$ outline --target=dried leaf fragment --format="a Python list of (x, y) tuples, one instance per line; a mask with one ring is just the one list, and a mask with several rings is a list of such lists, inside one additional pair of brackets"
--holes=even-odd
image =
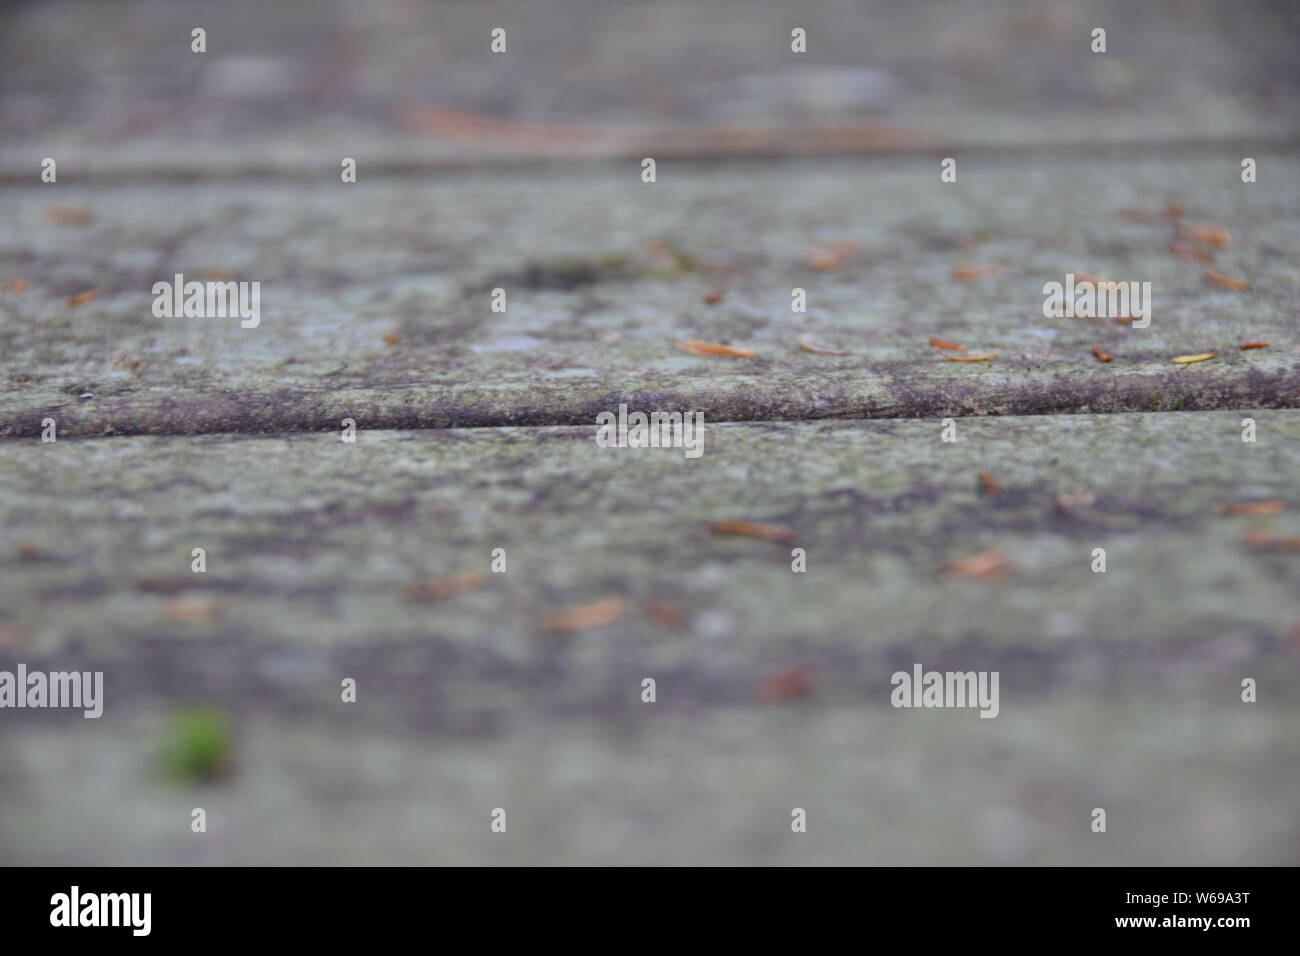
[(805, 248), (803, 256), (805, 264), (814, 269), (822, 271), (830, 271), (840, 268), (860, 252), (861, 248), (858, 243), (847, 240), (831, 240), (811, 243)]
[(741, 520), (725, 520), (713, 522), (709, 526), (710, 530), (715, 533), (752, 537), (792, 544), (795, 540), (795, 535), (791, 530), (775, 525), (764, 523)]
[(1001, 488), (996, 478), (986, 472), (979, 472), (978, 478), (986, 494), (990, 496), (995, 496), (1001, 493)]
[(48, 218), (61, 225), (82, 226), (90, 224), (92, 220), (90, 210), (84, 207), (60, 206), (52, 206), (46, 210)]
[(623, 615), (625, 608), (624, 601), (616, 596), (588, 605), (544, 612), (540, 619), (541, 628), (549, 632), (556, 633), (573, 632), (612, 623)]
[(800, 335), (797, 340), (799, 348), (804, 351), (816, 354), (839, 356), (846, 356), (852, 354), (850, 351), (834, 349), (819, 343), (809, 335)]
[(932, 336), (929, 340), (929, 344), (934, 347), (942, 350), (959, 351), (965, 351), (965, 346), (937, 337)]
[(480, 571), (476, 571), (415, 583), (407, 588), (405, 594), (407, 600), (417, 602), (449, 598), (482, 587), (487, 581), (487, 573)]
[(998, 550), (989, 550), (945, 565), (939, 570), (942, 577), (1002, 577), (1011, 571), (1011, 565)]
[(1185, 231), (1188, 236), (1195, 241), (1221, 248), (1229, 247), (1232, 243), (1231, 237), (1225, 227), (1213, 224), (1185, 226)]
[(1157, 212), (1135, 208), (1125, 208), (1118, 210), (1121, 216), (1134, 222), (1151, 222), (1166, 218), (1175, 222), (1182, 217), (1183, 212), (1182, 208), (1178, 203), (1168, 202), (1163, 209)]
[(1226, 503), (1220, 506), (1220, 511), (1225, 514), (1239, 516), (1270, 515), (1282, 512), (1285, 508), (1285, 502), (1279, 499), (1261, 501), (1234, 503)]
[(390, 346), (397, 346), (400, 342), (400, 337), (396, 332), (390, 331), (383, 336), (383, 340)]
[(1110, 353), (1100, 346), (1093, 346), (1092, 349), (1093, 354), (1103, 363), (1108, 363), (1113, 362), (1115, 357)]
[(402, 122), (408, 130), (435, 134), (440, 138), (470, 140), (511, 150), (512, 155), (584, 157), (626, 155), (656, 146), (655, 156), (708, 156), (784, 152), (797, 144), (797, 152), (889, 151), (919, 139), (921, 131), (881, 121), (845, 121), (813, 126), (781, 124), (762, 127), (726, 124), (678, 126), (638, 132), (604, 127), (510, 121), (457, 111), (418, 101), (402, 108)]
[(777, 704), (804, 696), (812, 691), (813, 685), (809, 672), (804, 668), (791, 668), (763, 680), (759, 688), (759, 699), (766, 704)]
[(1211, 254), (1199, 248), (1183, 243), (1175, 241), (1170, 243), (1169, 250), (1173, 255), (1182, 258), (1200, 261), (1208, 261), (1212, 258)]
[(996, 357), (1000, 353), (997, 351), (979, 354), (971, 354), (959, 356), (949, 354), (939, 349), (941, 355), (949, 361), (958, 362), (976, 362), (989, 361)]
[(1209, 360), (1217, 356), (1221, 351), (1216, 349), (1210, 352), (1187, 355), (1175, 356), (1171, 361), (1176, 364), (1191, 364)]
[(754, 350), (749, 348), (739, 348), (723, 344), (692, 340), (676, 342), (677, 347), (685, 351), (696, 354), (707, 355), (752, 358), (756, 355)]
[(683, 628), (685, 622), (683, 612), (676, 606), (660, 600), (653, 599), (647, 602), (645, 609), (646, 616), (667, 628), (673, 630), (679, 630)]
[(87, 290), (71, 297), (67, 298), (67, 305), (73, 307), (84, 305), (95, 300), (97, 294), (92, 290)]
[(1228, 276), (1219, 273), (1212, 269), (1207, 269), (1205, 275), (1206, 279), (1213, 284), (1222, 288), (1238, 291), (1248, 289), (1250, 283), (1246, 280)]
[(19, 277), (11, 280), (8, 283), (0, 282), (0, 291), (2, 291), (7, 287), (12, 291), (16, 293), (22, 293), (26, 291), (28, 287), (28, 281), (24, 278)]
[(1243, 544), (1249, 549), (1261, 551), (1300, 551), (1300, 537), (1280, 537), (1264, 531), (1252, 530), (1244, 537)]
[(706, 293), (703, 299), (704, 304), (713, 305), (718, 303), (724, 298), (725, 294), (724, 290), (720, 289), (713, 289)]
[(1247, 342), (1242, 344), (1238, 347), (1241, 351), (1254, 349), (1269, 348), (1271, 344), (1264, 342)]
[(963, 281), (968, 281), (996, 277), (1002, 270), (1002, 266), (998, 264), (993, 264), (988, 266), (978, 267), (957, 266), (953, 269), (952, 278)]
[(225, 606), (223, 602), (214, 599), (174, 598), (165, 604), (163, 610), (164, 616), (172, 620), (196, 622), (205, 622), (217, 620), (225, 614)]

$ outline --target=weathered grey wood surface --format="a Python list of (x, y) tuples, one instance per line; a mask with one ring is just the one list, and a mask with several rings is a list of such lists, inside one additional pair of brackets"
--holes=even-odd
[[(393, 3), (328, 5), (43, 3), (8, 8), (0, 32), (0, 665), (104, 670), (105, 714), (0, 710), (0, 861), (32, 863), (1295, 863), (1300, 837), (1300, 551), (1300, 343), (1300, 188), (1291, 6), (1195, 3), (914, 6), (642, 3)], [(1072, 271), (1154, 284), (1151, 326), (1042, 316), (1043, 287)], [(913, 665), (1001, 672), (1001, 712), (894, 710), (889, 675)], [(151, 287), (177, 273), (262, 282), (262, 320), (154, 318)], [(597, 447), (594, 416), (618, 408), (704, 411), (705, 454)], [(207, 781), (169, 777), (165, 753), (190, 705), (214, 706), (233, 736)], [(1223, 226), (1232, 237), (1205, 262), (1170, 254), (1172, 202), (1185, 226)], [(709, 522), (732, 519), (779, 525), (807, 552), (807, 573), (791, 572), (791, 543), (714, 534)], [(616, 619), (572, 634), (548, 631), (546, 613), (618, 599)], [(1010, 566), (1001, 578), (946, 578), (943, 566), (994, 549)], [(949, 363), (928, 346), (931, 335), (1000, 354), (990, 363)], [(830, 271), (808, 265), (810, 243), (855, 242), (857, 253)], [(465, 594), (425, 601), (412, 585), (479, 572)], [(674, 345), (691, 338), (755, 349), (753, 359), (686, 354)], [(808, 59), (787, 63), (791, 27), (809, 29)], [(656, 184), (641, 183), (639, 158), (663, 146)], [(1234, 516), (1222, 506), (1272, 500), (1278, 513)], [(1109, 28), (1108, 54), (1086, 52), (1092, 25)], [(509, 53), (486, 53), (492, 26), (509, 28)], [(189, 29), (208, 28), (209, 53), (189, 53)], [(43, 156), (59, 159), (58, 184), (38, 182)], [(339, 182), (340, 157), (358, 158), (359, 182)], [(509, 809), (508, 835), (489, 832), (491, 808)], [(1207, 282), (1206, 268), (1250, 284), (1238, 291)], [(953, 270), (993, 265), (1000, 274), (964, 282)], [(803, 352), (801, 334), (852, 354)], [(1212, 361), (1179, 367), (1172, 357), (1217, 349)], [(956, 184), (937, 178), (944, 155), (959, 159)], [(791, 807), (808, 810), (808, 833), (790, 833)], [(1089, 832), (1092, 808), (1108, 809), (1108, 833)], [(208, 810), (209, 833), (190, 832), (192, 807)], [(340, 701), (341, 678), (357, 679), (357, 703)], [(656, 704), (640, 702), (642, 678), (658, 680)], [(340, 442), (341, 419), (358, 421), (358, 442)], [(1240, 181), (1242, 157), (1258, 161), (1258, 182)], [(807, 290), (808, 313), (790, 312), (794, 287)], [(1258, 703), (1240, 701), (1246, 677), (1259, 681)], [(505, 549), (507, 572), (489, 571), (491, 549)]]

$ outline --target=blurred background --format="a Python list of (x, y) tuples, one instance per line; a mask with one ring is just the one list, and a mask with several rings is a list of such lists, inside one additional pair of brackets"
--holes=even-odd
[[(1286, 3), (1224, 3), (1184, 0), (1151, 3), (987, 0), (963, 3), (813, 2), (794, 6), (774, 0), (711, 3), (542, 0), (533, 3), (382, 0), (375, 2), (66, 2), (8, 3), (1, 47), (0, 161), (11, 176), (24, 168), (28, 146), (56, 149), (95, 172), (223, 169), (313, 163), (356, 152), (379, 164), (420, 162), (595, 148), (576, 137), (498, 124), (549, 124), (625, 132), (886, 123), (945, 144), (1015, 146), (1287, 136), (1296, 130), (1295, 5)], [(1107, 53), (1100, 57), (1078, 38), (1109, 22)], [(490, 30), (507, 27), (507, 55), (487, 56)], [(811, 55), (790, 56), (790, 32), (806, 29)], [(190, 29), (207, 30), (208, 53), (190, 53)], [(787, 133), (771, 149), (805, 149)]]

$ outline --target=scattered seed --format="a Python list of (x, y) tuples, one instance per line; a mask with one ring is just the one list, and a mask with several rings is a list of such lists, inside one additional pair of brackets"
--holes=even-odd
[(1216, 349), (1209, 352), (1190, 355), (1184, 355), (1173, 357), (1172, 362), (1176, 364), (1191, 364), (1209, 360), (1214, 358), (1219, 354), (1220, 350)]
[(724, 290), (718, 289), (714, 289), (707, 292), (703, 298), (704, 304), (713, 305), (718, 303), (723, 299), (725, 294)]
[(541, 615), (540, 622), (544, 630), (555, 633), (578, 631), (611, 623), (623, 615), (625, 608), (624, 600), (617, 597), (611, 597), (593, 604), (565, 609), (545, 612)]
[(792, 544), (795, 540), (795, 534), (788, 529), (770, 524), (741, 520), (724, 520), (711, 523), (709, 527), (712, 532), (722, 534), (729, 534), (752, 537)]
[(1011, 566), (998, 550), (990, 550), (945, 565), (939, 570), (942, 577), (1001, 577), (1010, 572)]
[(679, 608), (671, 604), (656, 599), (652, 599), (646, 603), (645, 612), (647, 617), (672, 630), (679, 630), (683, 628), (685, 622), (683, 613)]
[(390, 331), (383, 336), (383, 340), (390, 346), (397, 346), (400, 342), (400, 337), (396, 332)]
[(955, 356), (947, 353), (940, 350), (940, 352), (947, 360), (955, 362), (975, 362), (990, 361), (1000, 353), (996, 351), (988, 353), (959, 356)]
[(979, 472), (978, 478), (986, 494), (990, 496), (995, 496), (1001, 493), (1001, 487), (997, 480), (990, 474), (986, 472)]
[(858, 243), (846, 240), (832, 240), (812, 243), (805, 248), (803, 256), (805, 262), (809, 267), (822, 271), (830, 271), (840, 268), (859, 253), (861, 248)]
[(850, 351), (842, 350), (837, 350), (816, 342), (813, 338), (807, 335), (800, 335), (797, 340), (799, 348), (804, 351), (816, 354), (839, 356), (846, 356), (852, 354)]
[(759, 688), (759, 699), (766, 704), (777, 704), (804, 696), (812, 691), (813, 685), (809, 672), (804, 668), (792, 668), (769, 677), (762, 681)]
[(1093, 354), (1103, 363), (1108, 363), (1113, 362), (1115, 357), (1110, 353), (1100, 346), (1093, 346), (1092, 349)]
[(754, 350), (747, 348), (738, 348), (727, 345), (693, 340), (676, 342), (677, 347), (685, 351), (704, 355), (725, 356), (751, 358), (755, 356)]
[(225, 615), (225, 606), (222, 601), (210, 599), (198, 599), (174, 598), (165, 604), (163, 610), (164, 616), (173, 620), (197, 622), (215, 621)]
[(1205, 278), (1213, 284), (1222, 288), (1239, 291), (1244, 290), (1249, 288), (1249, 281), (1228, 276), (1217, 272), (1212, 269), (1206, 269)]
[(1170, 243), (1168, 249), (1174, 255), (1181, 258), (1203, 261), (1209, 261), (1212, 257), (1210, 253), (1185, 243), (1175, 241)]
[(1270, 347), (1269, 343), (1263, 342), (1248, 342), (1240, 345), (1238, 350), (1246, 350), (1266, 348)]
[(1193, 240), (1220, 248), (1224, 248), (1233, 244), (1226, 228), (1218, 225), (1193, 225), (1185, 227), (1186, 233)]
[(1261, 501), (1237, 503), (1229, 503), (1221, 505), (1219, 510), (1226, 514), (1238, 516), (1268, 515), (1282, 512), (1285, 508), (1285, 502), (1279, 499)]
[(88, 290), (71, 297), (67, 298), (67, 305), (74, 307), (86, 304), (95, 300), (97, 294), (92, 290)]
[(954, 279), (965, 281), (996, 277), (1003, 270), (1001, 265), (994, 264), (982, 267), (973, 267), (959, 266), (954, 268), (952, 274)]
[(405, 593), (407, 601), (419, 602), (453, 597), (481, 587), (487, 582), (487, 574), (480, 570), (442, 578), (419, 582), (408, 587)]
[(1249, 531), (1243, 541), (1244, 546), (1253, 550), (1266, 551), (1300, 551), (1300, 537), (1281, 537), (1275, 536), (1268, 532), (1257, 530)]
[(929, 344), (934, 347), (942, 350), (959, 351), (965, 351), (965, 346), (937, 337), (930, 337)]
[(90, 224), (92, 220), (91, 212), (85, 207), (53, 206), (46, 210), (48, 218), (61, 225), (82, 226)]

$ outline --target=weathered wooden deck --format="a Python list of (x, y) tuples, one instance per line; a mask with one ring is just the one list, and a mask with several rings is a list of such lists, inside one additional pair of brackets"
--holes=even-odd
[[(0, 36), (0, 566), (0, 667), (104, 670), (105, 714), (0, 710), (0, 861), (36, 863), (1294, 863), (1300, 828), (1300, 553), (1286, 544), (1300, 534), (1300, 108), (1287, 65), (1296, 14), (1273, 6), (1058, 4), (1017, 16), (994, 4), (953, 13), (816, 3), (797, 17), (774, 4), (556, 3), (340, 4), (308, 17), (298, 5), (53, 3), (14, 7)], [(1000, 716), (891, 709), (889, 675), (912, 667), (1001, 672)], [(1043, 317), (1043, 285), (1073, 272), (1153, 284), (1151, 325)], [(705, 453), (597, 447), (595, 417), (619, 407), (704, 412)], [(154, 317), (152, 283), (175, 276), (261, 282), (261, 320)], [(210, 704), (232, 728), (224, 772), (208, 782), (170, 780), (162, 766), (177, 711)], [(726, 518), (786, 528), (807, 554), (807, 573), (791, 573), (791, 544), (711, 533)], [(606, 625), (554, 634), (546, 612), (618, 600)], [(944, 565), (991, 550), (1007, 559), (1001, 577), (944, 577)], [(674, 144), (647, 185), (636, 153), (657, 135)], [(462, 594), (426, 601), (414, 584), (470, 573)], [(933, 335), (997, 358), (950, 363), (928, 345)], [(754, 349), (752, 359), (687, 353), (683, 339)], [(1180, 239), (1209, 260), (1172, 255), (1169, 203), (1182, 207)], [(809, 28), (809, 60), (786, 63), (790, 28)], [(1276, 514), (1234, 516), (1223, 505), (1281, 499)], [(1090, 26), (1109, 26), (1110, 52), (1087, 53)], [(509, 53), (490, 58), (486, 31), (508, 27)], [(825, 241), (854, 244), (841, 263), (809, 251)], [(1192, 227), (1224, 226), (1230, 243), (1194, 242)], [(719, 130), (768, 129), (716, 152)], [(339, 182), (340, 157), (358, 158), (359, 182)], [(194, 25), (207, 25), (209, 53), (189, 53)], [(939, 183), (939, 159), (958, 158), (958, 182)], [(58, 159), (58, 184), (39, 183), (42, 157)], [(1108, 833), (1089, 832), (1091, 808), (1108, 809)], [(808, 833), (790, 833), (790, 808), (808, 810)], [(489, 832), (492, 808), (508, 809), (507, 835)], [(209, 833), (190, 833), (193, 806), (208, 810)], [(1248, 281), (1246, 290), (1213, 284), (1205, 270)], [(357, 680), (357, 703), (340, 702), (341, 678)], [(1258, 703), (1240, 702), (1245, 677), (1259, 681)], [(1240, 181), (1242, 157), (1257, 160), (1258, 182)], [(1173, 357), (1218, 350), (1213, 360), (1182, 366)], [(657, 703), (641, 702), (642, 678), (657, 679)], [(802, 337), (849, 355), (801, 350)]]

